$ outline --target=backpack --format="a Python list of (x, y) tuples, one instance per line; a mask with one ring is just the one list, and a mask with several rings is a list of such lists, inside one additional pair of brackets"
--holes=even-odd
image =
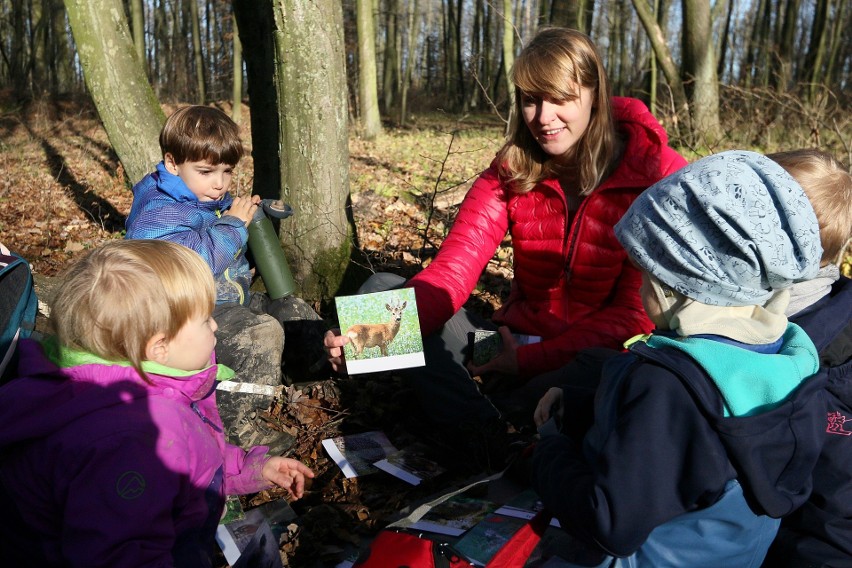
[(8, 364), (13, 360), (18, 339), (29, 337), (34, 330), (36, 313), (38, 305), (31, 270), (28, 262), (15, 253), (5, 254), (0, 253), (0, 384), (9, 379), (7, 369), (11, 370), (15, 366)]

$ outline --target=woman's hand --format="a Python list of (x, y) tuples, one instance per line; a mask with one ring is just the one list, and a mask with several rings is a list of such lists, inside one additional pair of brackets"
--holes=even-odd
[(563, 397), (563, 389), (556, 387), (549, 389), (539, 401), (534, 413), (534, 421), (537, 427), (541, 427), (551, 416), (555, 412), (560, 423), (564, 412)]
[(315, 475), (312, 470), (302, 463), (294, 459), (277, 456), (272, 456), (264, 463), (261, 474), (263, 478), (287, 490), (291, 497), (296, 500), (302, 497), (304, 493), (305, 482), (305, 478), (313, 478)]
[(324, 339), (324, 347), (328, 355), (328, 360), (335, 372), (342, 373), (346, 371), (346, 364), (344, 352), (344, 346), (350, 341), (349, 337), (340, 334), (340, 329), (334, 329), (326, 332)]
[(480, 366), (476, 366), (469, 362), (467, 368), (472, 376), (483, 376), (488, 373), (495, 373), (507, 375), (518, 375), (517, 351), (518, 345), (514, 337), (509, 328), (505, 326), (502, 326), (497, 329), (501, 336), (502, 344), (502, 349), (500, 354), (486, 363)]

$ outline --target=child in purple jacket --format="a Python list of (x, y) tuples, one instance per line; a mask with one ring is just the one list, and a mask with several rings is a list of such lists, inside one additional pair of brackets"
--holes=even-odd
[(233, 372), (215, 363), (216, 323), (211, 316), (217, 293), (209, 266), (191, 249), (163, 240), (115, 241), (93, 251), (70, 270), (53, 303), (51, 318), (56, 335), (41, 342), (26, 340), (19, 343), (20, 359), (16, 377), (0, 390), (0, 556), (11, 565), (66, 566), (211, 566), (215, 530), (223, 510), (226, 495), (256, 492), (277, 484), (299, 499), (313, 471), (295, 459), (267, 456), (263, 445), (247, 451), (226, 443), (216, 405), (215, 385)]

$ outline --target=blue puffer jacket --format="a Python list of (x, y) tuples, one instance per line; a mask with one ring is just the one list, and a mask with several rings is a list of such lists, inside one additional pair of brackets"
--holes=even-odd
[(185, 246), (199, 253), (212, 269), (217, 288), (217, 303), (246, 303), (252, 278), (250, 267), (245, 255), (248, 241), (248, 232), (243, 222), (238, 217), (221, 215), (232, 205), (232, 197), (228, 193), (219, 201), (200, 202), (179, 177), (169, 173), (161, 161), (153, 173), (149, 174), (133, 187), (134, 200), (126, 224), (126, 239), (157, 239), (168, 240)]
[(656, 336), (630, 346), (631, 353), (615, 357), (607, 363), (595, 403), (595, 422), (581, 446), (563, 434), (544, 438), (535, 447), (532, 483), (545, 505), (554, 512), (564, 529), (592, 549), (609, 555), (611, 566), (678, 567), (759, 566), (779, 525), (777, 518), (790, 513), (809, 497), (825, 417), (824, 381), (810, 378), (819, 366), (814, 345), (799, 327), (790, 324), (775, 354), (767, 354), (708, 338), (667, 339)]

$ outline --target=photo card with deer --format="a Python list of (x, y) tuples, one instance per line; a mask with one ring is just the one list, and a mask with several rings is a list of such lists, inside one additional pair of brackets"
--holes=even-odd
[(394, 290), (350, 296), (342, 296), (335, 299), (341, 334), (350, 338), (344, 349), (347, 369), (349, 375), (421, 366), (425, 365), (422, 337), (414, 291), (411, 287)]

